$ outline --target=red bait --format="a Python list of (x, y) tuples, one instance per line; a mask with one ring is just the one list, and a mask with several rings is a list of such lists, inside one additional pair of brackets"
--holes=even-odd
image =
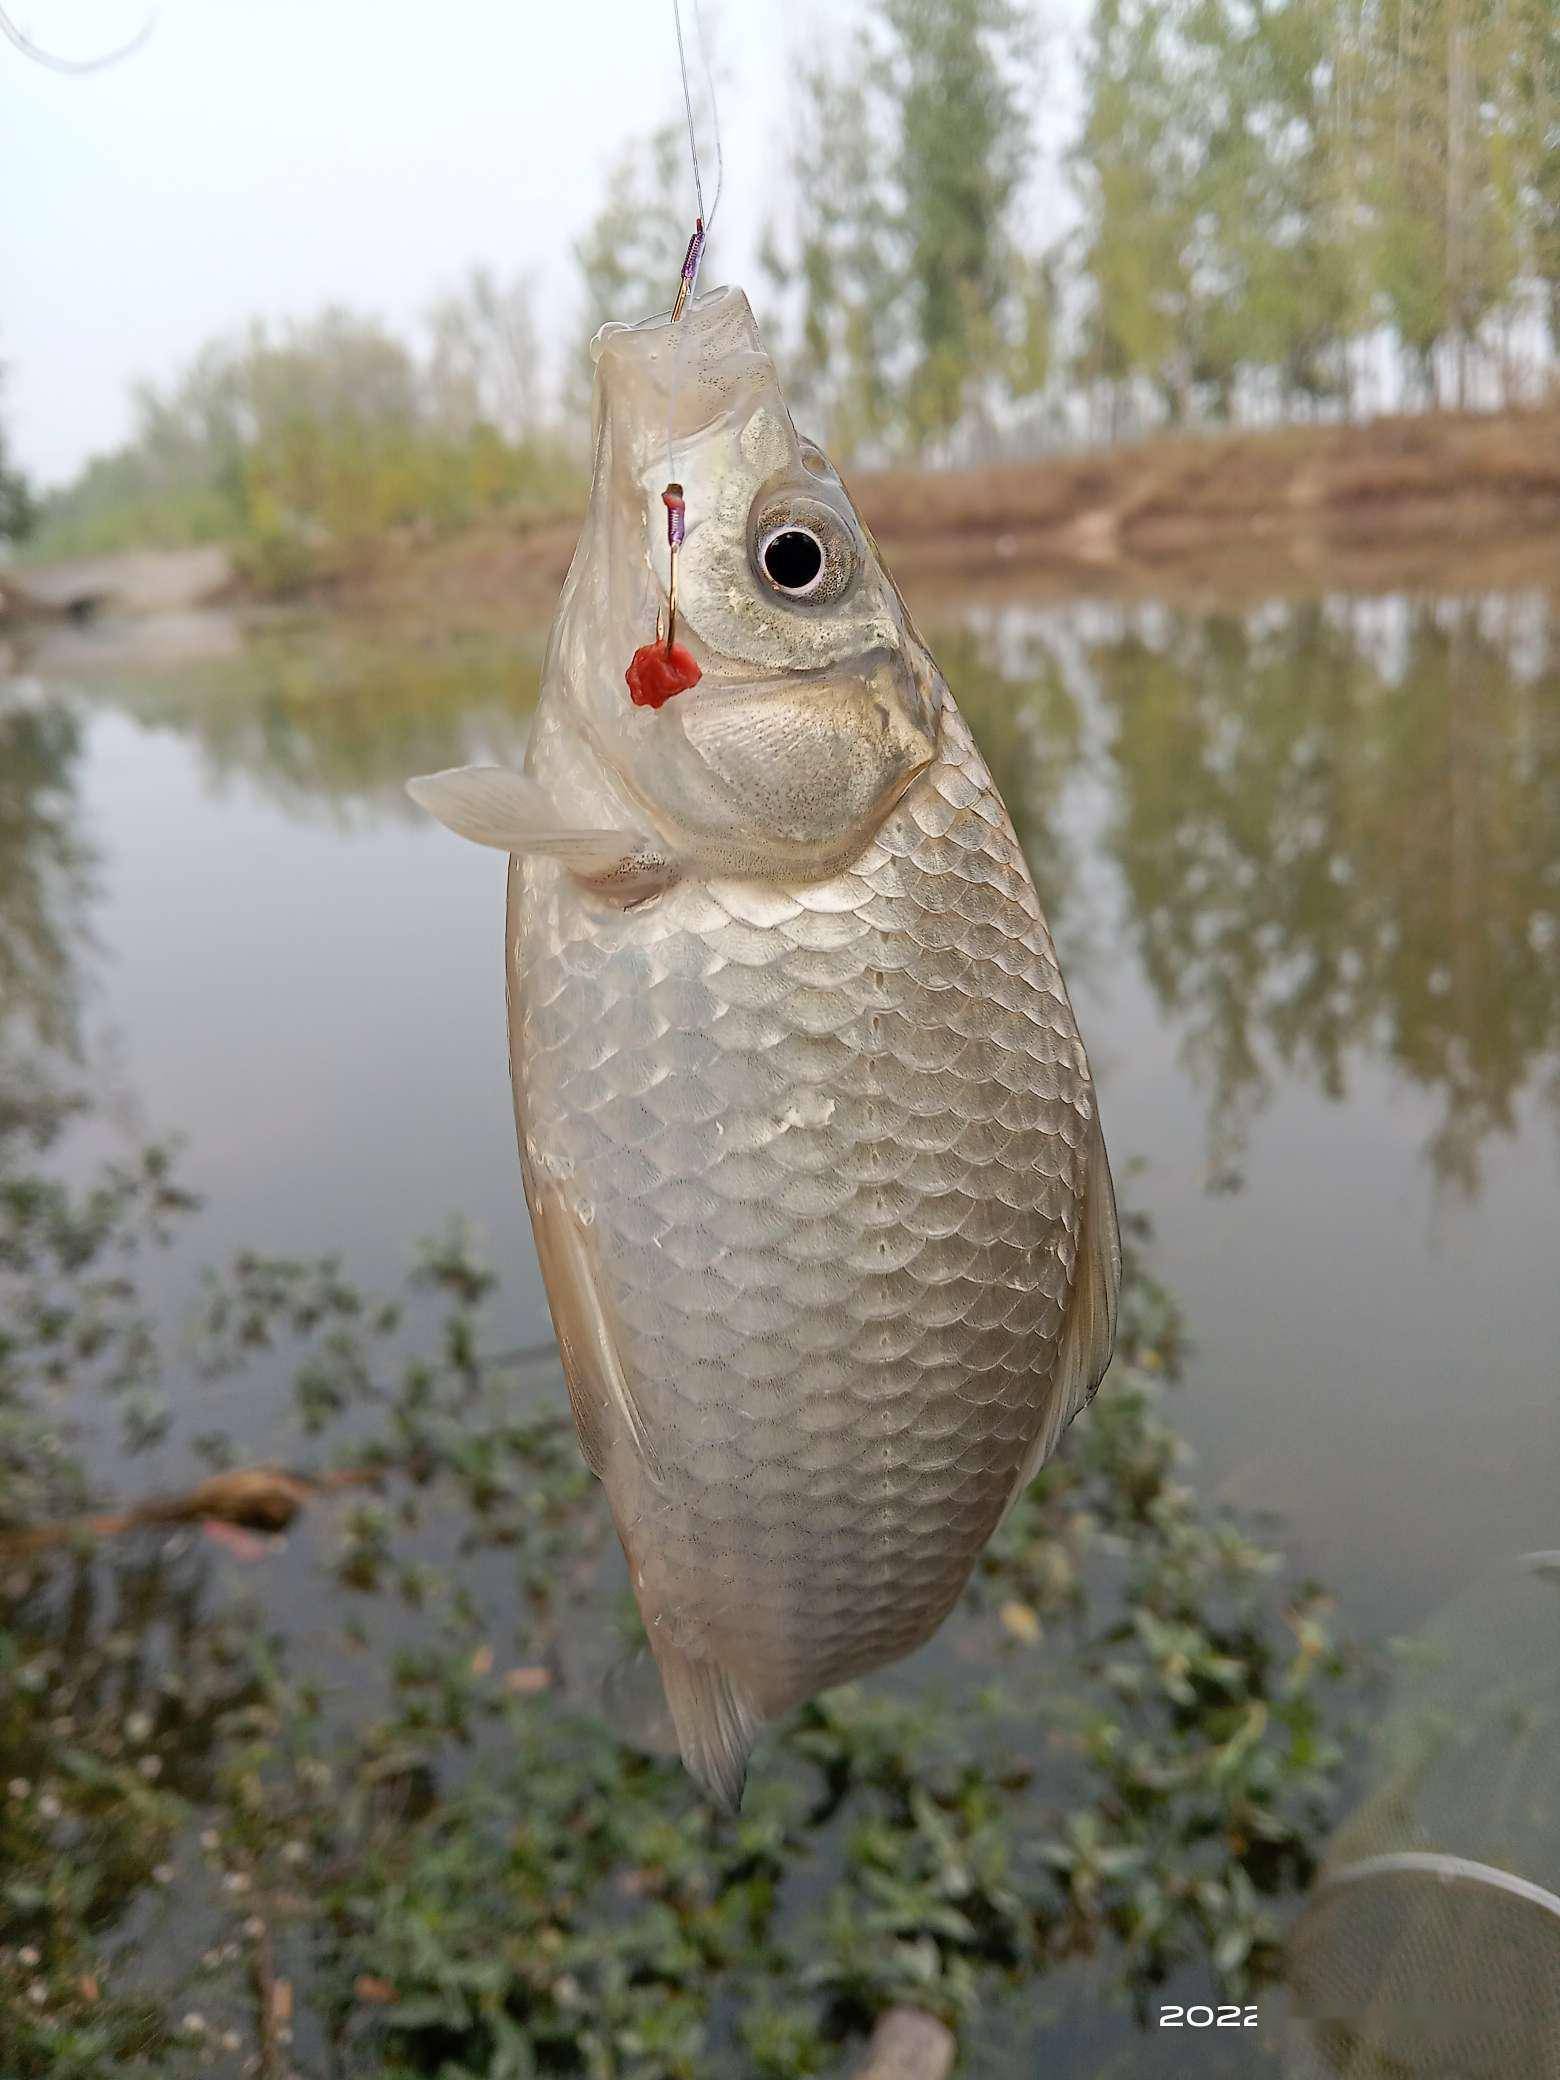
[(659, 639), (636, 650), (624, 676), (634, 705), (658, 709), (676, 694), (697, 684), (702, 675), (699, 666), (685, 646), (674, 643), (668, 646)]

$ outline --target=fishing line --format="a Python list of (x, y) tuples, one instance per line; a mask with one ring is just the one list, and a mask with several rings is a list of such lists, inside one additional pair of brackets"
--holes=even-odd
[[(724, 173), (718, 106), (700, 0), (692, 0), (694, 23), (708, 104), (715, 159), (714, 196), (707, 209), (680, 0), (671, 0), (696, 205), (695, 225), (684, 259), (670, 319), (677, 327), (695, 292), (710, 229), (721, 198)], [(676, 399), (683, 380), (683, 342), (679, 331), (673, 347), (673, 379), (668, 400), (667, 450), (669, 481), (662, 498), (667, 510), (668, 550), (668, 607), (665, 637), (665, 656), (672, 656), (676, 628), (678, 563), (685, 528), (685, 509), (682, 487), (677, 478), (675, 431)]]
[(691, 0), (694, 24), (708, 105), (715, 164), (715, 191), (709, 207), (705, 206), (702, 170), (680, 0), (672, 0), (675, 34), (698, 217), (707, 238), (719, 206), (723, 184), (723, 156), (718, 103), (714, 85), (709, 45), (702, 18), (701, 0)]
[(691, 0), (708, 107), (715, 165), (714, 195), (706, 208), (703, 173), (680, 0), (671, 1), (696, 205), (694, 228), (688, 243), (671, 312), (671, 377), (667, 394), (666, 446), (668, 481), (661, 495), (666, 515), (667, 551), (666, 613), (657, 613), (655, 641), (637, 649), (625, 675), (634, 704), (655, 708), (699, 679), (701, 670), (689, 652), (677, 645), (679, 564), (686, 530), (686, 502), (675, 459), (677, 404), (685, 382), (684, 312), (695, 295), (708, 235), (721, 199), (724, 176), (723, 149), (708, 39), (699, 0)]

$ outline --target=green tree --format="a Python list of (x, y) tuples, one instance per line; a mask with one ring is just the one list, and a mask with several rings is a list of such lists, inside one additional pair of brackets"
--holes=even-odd
[(1517, 27), (1511, 54), (1509, 89), (1524, 247), (1544, 295), (1551, 355), (1560, 355), (1560, 13), (1551, 0), (1511, 0), (1510, 12)]
[(1427, 397), (1434, 395), (1434, 355), (1444, 340), (1455, 347), (1458, 402), (1467, 402), (1471, 351), (1487, 318), (1509, 299), (1520, 275), (1522, 236), (1518, 146), (1524, 41), (1530, 42), (1540, 18), (1498, 0), (1379, 0), (1364, 13), (1364, 87), (1359, 110), (1366, 143), (1366, 190), (1374, 241), (1373, 272), (1386, 309)]
[(1087, 298), (1077, 370), (1111, 395), (1115, 424), (1124, 405), (1153, 396), (1170, 418), (1230, 414), (1258, 374), (1286, 400), (1347, 399), (1350, 340), (1386, 322), (1422, 394), (1432, 398), (1444, 349), (1453, 349), (1458, 400), (1471, 400), (1471, 369), (1533, 275), (1546, 285), (1557, 333), (1560, 326), (1560, 20), (1548, 0), (1173, 0), (1095, 0), (1084, 51), (1084, 121), (1073, 163), (1085, 213), (1077, 263)]
[(589, 345), (601, 325), (609, 321), (634, 322), (669, 308), (674, 298), (694, 216), (682, 129), (669, 124), (624, 148), (610, 171), (605, 201), (574, 252), (580, 283), (581, 318), (566, 377), (566, 398), (577, 410), (588, 411), (594, 378)]
[(431, 313), (426, 355), (373, 319), (338, 308), (278, 329), (255, 324), (242, 337), (210, 343), (171, 384), (138, 386), (134, 437), (112, 455), (96, 458), (44, 511), (44, 539), (59, 554), (207, 540), (234, 541), (260, 581), (278, 590), (327, 571), (383, 530), (408, 522), (451, 524), (497, 509), (555, 504), (574, 489), (574, 471), (541, 405), (528, 297), (523, 282), (504, 286), (479, 270), (460, 294), (445, 298)]
[(1255, 9), (1220, 0), (1166, 6), (1144, 0), (1098, 0), (1091, 20), (1084, 67), (1085, 119), (1073, 166), (1085, 209), (1080, 269), (1089, 295), (1079, 366), (1085, 378), (1110, 384), (1118, 397), (1148, 388), (1170, 418), (1234, 414), (1242, 375), (1268, 370), (1285, 394), (1317, 399), (1343, 389), (1346, 341), (1365, 316), (1351, 189), (1352, 162), (1338, 108), (1341, 13), (1334, 0), (1271, 0)]
[(1011, 377), (1014, 317), (1026, 329), (1036, 321), (1037, 305), (1013, 309), (1015, 243), (1010, 220), (1032, 156), (1030, 127), (1016, 83), (1026, 49), (1024, 14), (1006, 0), (882, 0), (881, 25), (886, 34), (885, 90), (900, 113), (893, 165), (904, 248), (905, 283), (916, 351), (905, 398), (909, 432), (918, 441), (948, 433), (962, 418), (975, 386), (990, 378)]
[(1216, 409), (1228, 417), (1243, 368), (1272, 369), (1286, 395), (1320, 400), (1344, 388), (1343, 344), (1366, 316), (1351, 224), (1351, 175), (1347, 131), (1338, 101), (1341, 22), (1333, 0), (1275, 0), (1252, 10), (1206, 0), (1188, 14), (1183, 35), (1190, 68), (1181, 68), (1181, 96), (1199, 107), (1200, 149), (1190, 188), (1196, 231), (1191, 309), (1191, 356), (1194, 381), (1209, 384)]
[(884, 445), (897, 429), (899, 401), (893, 374), (898, 348), (895, 322), (899, 283), (892, 211), (884, 177), (888, 149), (881, 128), (883, 109), (873, 86), (871, 46), (862, 34), (843, 65), (812, 64), (800, 74), (789, 172), (797, 203), (792, 246), (783, 251), (781, 234), (771, 226), (764, 241), (763, 265), (778, 289), (794, 286), (799, 295), (799, 335), (787, 361), (788, 385), (796, 407), (835, 454), (846, 456)]
[(882, 0), (842, 59), (803, 70), (789, 168), (790, 220), (765, 238), (765, 264), (778, 289), (794, 292), (800, 324), (792, 380), (832, 446), (844, 453), (914, 449), (955, 432), (993, 394), (1036, 390), (1048, 375), (1055, 295), (1046, 256), (1023, 251), (1015, 219), (1034, 144), (1020, 89), (1028, 53), (1026, 17), (1007, 0)]
[[(20, 541), (32, 530), (36, 516), (36, 503), (25, 475), (9, 460), (8, 445), (4, 425), (0, 422), (0, 543)], [(0, 387), (3, 387), (4, 368), (0, 366)]]
[(1172, 76), (1165, 10), (1147, 0), (1096, 0), (1084, 56), (1085, 117), (1072, 162), (1085, 213), (1078, 267), (1088, 298), (1078, 365), (1084, 379), (1103, 384), (1110, 401), (1109, 431), (1117, 432), (1135, 384), (1155, 388), (1172, 412), (1183, 409), (1189, 394), (1190, 249), (1195, 210), (1191, 187), (1199, 145), (1186, 131), (1187, 111)]

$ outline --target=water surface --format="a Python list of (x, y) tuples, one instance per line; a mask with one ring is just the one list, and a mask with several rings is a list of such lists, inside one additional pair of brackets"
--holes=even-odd
[[(1272, 1518), (1271, 1540), (1338, 1590), (1345, 1628), (1370, 1639), (1411, 1627), (1511, 1550), (1557, 1546), (1560, 1163), (1560, 619), (1543, 595), (1319, 598), (1244, 608), (1002, 602), (928, 620), (932, 642), (999, 778), (1031, 857), (1095, 1065), (1121, 1200), (1153, 1221), (1149, 1262), (1186, 1310), (1194, 1352), (1174, 1409), (1205, 1489)], [(375, 635), (334, 622), (284, 622), (253, 631), (201, 620), (70, 635), (17, 662), (6, 688), (0, 787), (0, 1105), (28, 1104), (22, 1057), (78, 1058), (114, 1103), (64, 1141), (61, 1159), (84, 1173), (117, 1125), (182, 1133), (206, 1208), (170, 1261), (149, 1272), (173, 1316), (197, 1266), (243, 1245), (299, 1256), (335, 1249), (365, 1282), (393, 1282), (413, 1243), (458, 1208), (476, 1220), (503, 1275), (498, 1347), (536, 1344), (550, 1333), (515, 1164), (503, 1031), (501, 860), (448, 838), (403, 796), (408, 773), (522, 752), (543, 636)], [(1175, 2042), (1134, 2027), (1081, 1966), (986, 2019), (996, 2048), (965, 2045), (971, 2070), (1008, 2070), (1026, 2033), (1080, 2069), (1179, 2074)], [(287, 1456), (280, 1376), (275, 1404), (190, 1385), (187, 1430), (218, 1423), (257, 1454)], [(269, 1563), (270, 1608), (301, 1637), (315, 1624), (310, 1573), (297, 1550)], [(145, 1489), (186, 1472), (177, 1442), (148, 1468), (103, 1467), (106, 1486)], [(948, 1641), (877, 1684), (959, 1679)], [(1200, 2070), (1248, 2071), (1254, 2046), (1200, 2044)]]
[[(1006, 792), (1046, 902), (1096, 1072), (1122, 1201), (1153, 1217), (1155, 1267), (1186, 1308), (1196, 1353), (1179, 1411), (1210, 1489), (1281, 1518), (1282, 1542), (1339, 1589), (1355, 1623), (1374, 1631), (1414, 1622), (1499, 1552), (1559, 1542), (1560, 1385), (1560, 627), (1549, 599), (1527, 595), (1289, 601), (1251, 609), (990, 604), (931, 629), (933, 644)], [(502, 863), (431, 826), (400, 791), (409, 772), (521, 753), (543, 635), (386, 639), (322, 621), (243, 634), (216, 622), (181, 627), (172, 656), (89, 636), (44, 652), (12, 683), (30, 710), (33, 769), (8, 776), (34, 818), (1, 867), (8, 943), (32, 946), (27, 1002), (57, 1029), (77, 1016), (148, 1129), (181, 1131), (209, 1206), (196, 1241), (207, 1258), (242, 1243), (299, 1253), (336, 1246), (369, 1279), (401, 1269), (410, 1240), (458, 1207), (475, 1217), (505, 1275), (506, 1335), (527, 1344), (548, 1331), (518, 1180), (504, 1061), (501, 958)], [(241, 1431), (264, 1440), (267, 1411), (247, 1406)]]
[[(1122, 1201), (1153, 1217), (1155, 1266), (1187, 1309), (1197, 1352), (1179, 1416), (1201, 1456), (1198, 1478), (1244, 1506), (1280, 1513), (1281, 1536), (1371, 1630), (1411, 1622), (1513, 1545), (1555, 1545), (1560, 1316), (1560, 630), (1550, 600), (1526, 595), (1289, 601), (1248, 610), (992, 604), (932, 628), (933, 645), (997, 772), (1035, 868), (1094, 1063)], [(212, 624), (183, 631), (174, 657), (128, 657), (105, 638), (46, 653), (19, 680), (51, 786), (43, 794), (54, 862), (5, 867), (9, 936), (51, 940), (28, 974), (33, 1006), (58, 1026), (74, 1008), (148, 1128), (182, 1132), (211, 1207), (199, 1247), (341, 1248), (367, 1278), (394, 1275), (412, 1238), (458, 1207), (478, 1220), (501, 1267), (516, 1345), (548, 1331), (520, 1193), (503, 1053), (500, 862), (429, 825), (400, 792), (405, 775), (476, 757), (519, 757), (542, 637), (386, 641), (326, 623), (241, 635)], [(247, 1408), (242, 1429), (266, 1436), (266, 1410)]]

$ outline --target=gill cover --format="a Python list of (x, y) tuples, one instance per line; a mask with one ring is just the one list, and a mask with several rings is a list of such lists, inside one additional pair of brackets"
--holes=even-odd
[[(942, 682), (841, 482), (818, 449), (798, 438), (744, 294), (727, 287), (693, 301), (681, 321), (605, 328), (596, 343), (594, 473), (586, 521), (561, 600), (543, 689), (548, 724), (580, 733), (668, 850), (680, 859), (720, 873), (826, 874), (856, 853), (935, 751)], [(635, 707), (624, 685), (624, 666), (665, 612), (668, 569), (662, 489), (673, 476), (683, 483), (688, 521), (679, 572), (677, 636), (699, 664), (700, 681), (656, 710)]]

